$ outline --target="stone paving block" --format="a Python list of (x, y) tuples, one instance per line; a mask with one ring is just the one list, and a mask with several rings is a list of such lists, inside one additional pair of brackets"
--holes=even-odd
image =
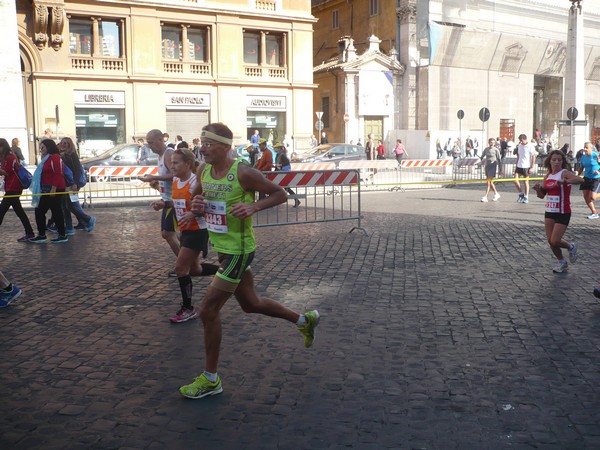
[[(101, 208), (93, 212), (99, 218), (95, 232), (77, 234), (64, 247), (3, 243), (3, 272), (25, 289), (23, 295), (0, 313), (4, 354), (0, 367), (0, 396), (7, 407), (0, 410), (0, 445), (8, 439), (19, 448), (63, 448), (67, 438), (71, 448), (195, 448), (200, 441), (207, 449), (390, 448), (600, 448), (599, 386), (600, 306), (590, 294), (595, 281), (589, 265), (600, 246), (593, 238), (597, 226), (585, 219), (585, 204), (574, 196), (574, 214), (565, 238), (585, 242), (579, 259), (562, 278), (552, 273), (553, 259), (543, 237), (543, 204), (535, 201), (526, 206), (508, 202), (481, 204), (479, 188), (365, 195), (362, 202), (368, 234), (348, 233), (351, 224), (340, 223), (257, 229), (258, 250), (253, 264), (259, 295), (269, 295), (295, 310), (318, 308), (323, 315), (314, 347), (306, 351), (290, 323), (243, 313), (233, 298), (222, 311), (224, 333), (220, 369), (225, 391), (222, 395), (195, 401), (183, 399), (176, 390), (203, 370), (201, 321), (172, 326), (167, 319), (181, 301), (177, 282), (164, 276), (175, 260), (159, 234), (156, 214), (140, 207)], [(29, 264), (25, 285), (15, 256), (27, 251)], [(198, 301), (209, 280), (194, 279), (194, 303)], [(1, 232), (20, 228), (16, 217), (7, 214)], [(322, 432), (324, 422), (332, 432)]]

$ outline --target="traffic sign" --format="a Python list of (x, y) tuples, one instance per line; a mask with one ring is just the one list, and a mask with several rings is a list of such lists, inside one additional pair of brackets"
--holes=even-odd
[(324, 128), (324, 123), (320, 120), (319, 120), (315, 122), (315, 128), (320, 131), (321, 130)]
[(490, 112), (488, 108), (484, 107), (479, 111), (479, 117), (482, 122), (485, 122), (489, 120), (490, 116)]
[(462, 110), (458, 110), (457, 114), (457, 118), (460, 120), (462, 120), (464, 117), (464, 111)]
[(588, 121), (586, 120), (560, 120), (559, 123), (559, 125), (573, 126), (586, 126), (588, 125)]
[(574, 121), (578, 116), (578, 112), (577, 108), (573, 107), (570, 107), (567, 111), (567, 117), (569, 120)]
[(319, 120), (321, 120), (322, 116), (323, 116), (323, 112), (319, 111), (314, 113), (316, 114), (316, 115)]
[(350, 115), (346, 113), (345, 115), (344, 113), (343, 119), (345, 123), (348, 123), (350, 119)]

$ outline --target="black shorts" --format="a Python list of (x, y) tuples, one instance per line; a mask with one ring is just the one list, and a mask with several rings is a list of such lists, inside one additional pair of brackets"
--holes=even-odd
[(495, 162), (487, 163), (485, 167), (485, 170), (486, 178), (491, 179), (495, 177), (497, 173), (498, 163), (496, 160)]
[(220, 267), (211, 284), (218, 289), (224, 291), (233, 293), (237, 288), (245, 272), (250, 269), (250, 265), (256, 253), (252, 252), (245, 254), (237, 255), (218, 253), (218, 256)]
[(201, 252), (203, 253), (203, 257), (206, 258), (208, 251), (208, 245), (209, 235), (207, 229), (201, 229), (199, 230), (184, 230), (181, 232), (180, 243), (181, 247), (189, 248), (189, 249)]
[(590, 178), (584, 177), (584, 182), (580, 185), (579, 189), (583, 191), (585, 190), (592, 191), (596, 193), (598, 193), (600, 188), (600, 178)]
[(517, 167), (515, 171), (515, 174), (518, 174), (524, 177), (529, 177), (529, 172), (530, 168), (521, 168)]
[(557, 213), (545, 212), (545, 217), (546, 219), (550, 219), (555, 221), (555, 223), (560, 224), (567, 226), (568, 226), (570, 221), (571, 215), (571, 213)]
[(177, 230), (177, 220), (175, 215), (175, 211), (172, 205), (170, 206), (166, 206), (162, 209), (161, 222), (161, 231), (173, 232)]

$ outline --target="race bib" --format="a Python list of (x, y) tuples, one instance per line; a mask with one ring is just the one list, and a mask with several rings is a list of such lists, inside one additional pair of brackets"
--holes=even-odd
[(556, 195), (547, 195), (546, 200), (546, 212), (555, 213), (560, 213), (560, 196)]
[(220, 201), (205, 201), (205, 216), (204, 216), (207, 226), (208, 230), (213, 232), (220, 233), (227, 233), (228, 231), (226, 216), (226, 202)]
[(173, 204), (175, 211), (176, 217), (178, 221), (184, 216), (187, 211), (186, 204), (186, 200), (184, 199), (173, 199)]

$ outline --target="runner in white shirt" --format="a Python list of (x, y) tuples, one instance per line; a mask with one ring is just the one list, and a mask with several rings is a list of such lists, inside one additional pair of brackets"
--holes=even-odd
[[(514, 182), (516, 188), (519, 193), (517, 202), (522, 203), (528, 203), (529, 185), (529, 175), (532, 173), (537, 153), (534, 146), (528, 142), (526, 134), (520, 134), (519, 139), (520, 143), (518, 144), (516, 149), (517, 159)], [(524, 178), (523, 182), (524, 188), (521, 189), (520, 177)]]

